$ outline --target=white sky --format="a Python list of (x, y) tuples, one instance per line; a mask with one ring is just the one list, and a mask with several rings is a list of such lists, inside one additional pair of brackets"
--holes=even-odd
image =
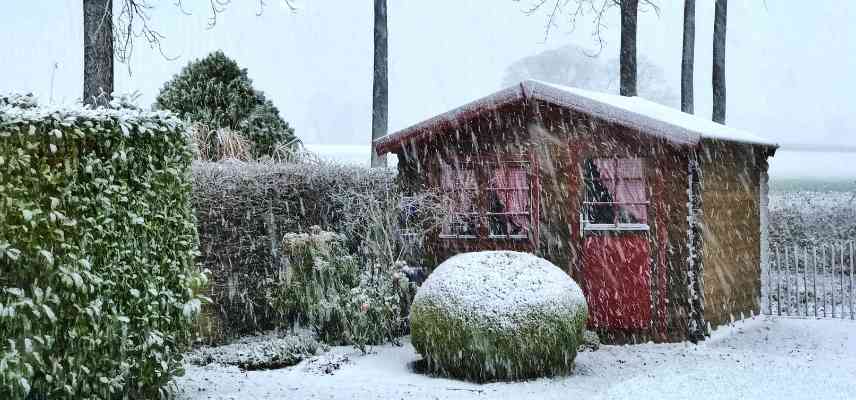
[[(301, 0), (298, 13), (292, 13), (276, 0), (269, 0), (262, 16), (256, 16), (256, 0), (233, 0), (212, 30), (206, 29), (208, 0), (184, 0), (191, 17), (178, 12), (171, 0), (150, 0), (158, 8), (152, 12), (153, 23), (165, 36), (164, 51), (178, 59), (168, 61), (139, 41), (129, 75), (127, 65), (117, 64), (117, 91), (140, 91), (142, 105), (150, 105), (163, 83), (190, 61), (219, 48), (247, 68), (256, 88), (264, 90), (306, 143), (367, 144), (370, 136), (372, 68), (372, 0)], [(748, 0), (729, 3), (727, 56), (728, 124), (787, 144), (801, 143), (856, 147), (856, 119), (852, 97), (856, 84), (856, 23), (856, 1), (822, 0), (809, 5), (798, 0)], [(585, 19), (573, 33), (562, 22), (544, 43), (545, 14), (526, 16), (520, 11), (532, 0), (443, 0), (421, 1), (389, 0), (390, 49), (390, 128), (394, 131), (499, 89), (504, 69), (517, 59), (570, 43), (595, 47)], [(34, 91), (44, 102), (51, 98), (52, 65), (58, 63), (53, 86), (53, 101), (72, 101), (82, 92), (82, 17), (80, 0), (7, 1), (0, 22), (0, 91)], [(663, 68), (672, 89), (679, 90), (682, 0), (659, 0), (661, 13), (640, 13), (639, 51)], [(783, 154), (780, 164), (773, 162), (773, 173), (800, 176), (856, 176), (856, 154), (801, 153)], [(710, 116), (710, 77), (713, 1), (698, 1), (695, 86), (697, 115)], [(618, 45), (617, 10), (611, 11), (603, 57), (615, 57)]]

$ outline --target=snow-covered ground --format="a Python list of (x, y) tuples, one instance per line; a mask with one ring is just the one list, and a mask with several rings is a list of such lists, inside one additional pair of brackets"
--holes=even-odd
[[(414, 363), (421, 358), (406, 341), (403, 347), (385, 346), (375, 348), (373, 354), (362, 356), (349, 347), (335, 348), (318, 359), (305, 361), (295, 367), (270, 371), (241, 372), (237, 368), (211, 365), (204, 367), (188, 366), (186, 376), (178, 379), (179, 399), (299, 399), (306, 398), (333, 399), (580, 399), (778, 399), (856, 399), (856, 322), (848, 320), (806, 320), (760, 317), (717, 330), (710, 339), (698, 345), (688, 343), (621, 346), (601, 346), (599, 351), (579, 353), (575, 375), (510, 383), (476, 384), (430, 376), (414, 371)], [(330, 374), (322, 371), (330, 360), (342, 365)]]

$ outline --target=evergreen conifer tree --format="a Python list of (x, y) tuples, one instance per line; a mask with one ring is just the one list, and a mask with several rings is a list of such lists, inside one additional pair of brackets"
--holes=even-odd
[(182, 118), (194, 122), (203, 123), (212, 128), (229, 128), (240, 132), (253, 142), (252, 154), (256, 157), (273, 154), (275, 148), (280, 145), (297, 143), (293, 128), (280, 116), (279, 111), (265, 96), (263, 92), (254, 89), (245, 69), (241, 67), (221, 51), (216, 51), (203, 58), (189, 63), (182, 71), (167, 82), (156, 99), (155, 108), (172, 110)]

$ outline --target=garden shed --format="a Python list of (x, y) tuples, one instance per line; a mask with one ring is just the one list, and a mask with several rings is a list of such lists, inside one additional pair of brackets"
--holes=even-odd
[(501, 249), (531, 252), (563, 267), (583, 288), (589, 307), (589, 326), (610, 342), (701, 340), (711, 328), (741, 317), (759, 313), (761, 270), (766, 251), (767, 159), (775, 154), (776, 144), (760, 137), (636, 97), (622, 97), (528, 80), (375, 141), (374, 146), (378, 154), (395, 153), (398, 157), (398, 183), (406, 193), (437, 191), (448, 205), (449, 218), (424, 239), (428, 267), (461, 252)]

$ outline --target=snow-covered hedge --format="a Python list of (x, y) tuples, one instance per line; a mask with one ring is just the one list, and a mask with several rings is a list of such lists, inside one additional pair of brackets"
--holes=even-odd
[(106, 109), (40, 107), (29, 97), (9, 96), (0, 98), (0, 399), (21, 399), (29, 394), (35, 398), (70, 399), (158, 398), (181, 367), (181, 353), (191, 338), (192, 319), (200, 306), (199, 290), (206, 280), (194, 265), (197, 237), (191, 205), (190, 152), (182, 123), (168, 112), (150, 112), (125, 108), (119, 99)]
[(282, 239), (287, 232), (305, 232), (313, 225), (346, 235), (348, 249), (354, 252), (366, 232), (358, 232), (372, 226), (363, 222), (366, 215), (353, 215), (353, 205), (346, 204), (343, 199), (364, 199), (367, 203), (389, 208), (395, 213), (393, 175), (389, 170), (323, 163), (266, 163), (228, 161), (219, 163), (197, 162), (193, 164), (193, 201), (197, 216), (200, 241), (201, 261), (212, 273), (209, 297), (214, 301), (205, 308), (208, 340), (216, 342), (220, 339), (277, 328), (283, 325), (283, 316), (272, 305), (271, 290), (279, 284), (278, 277), (287, 271), (287, 254), (282, 251)]
[(588, 316), (586, 301), (580, 288), (568, 275), (550, 262), (530, 254), (507, 251), (487, 251), (457, 255), (443, 262), (429, 277), (417, 293), (411, 311), (411, 331), (413, 347), (425, 358), (429, 370), (438, 374), (478, 381), (508, 380), (565, 374), (571, 371)]

